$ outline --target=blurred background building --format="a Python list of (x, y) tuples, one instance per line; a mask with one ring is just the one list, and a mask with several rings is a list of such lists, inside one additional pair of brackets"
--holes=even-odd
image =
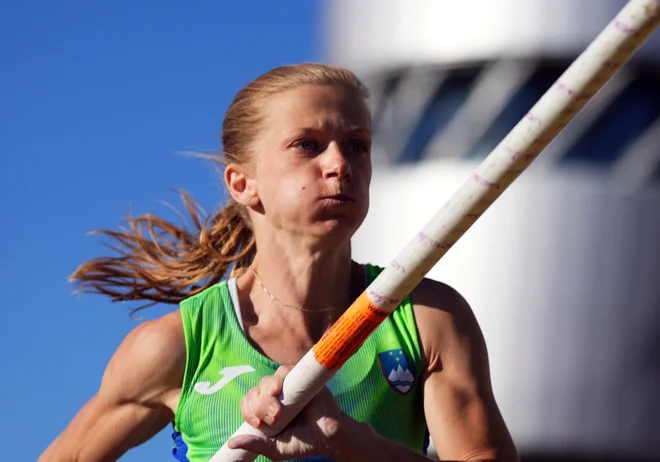
[[(660, 33), (656, 33), (533, 164), (434, 268), (429, 276), (455, 286), (472, 305), (488, 343), (493, 384), (498, 402), (524, 460), (660, 460)], [(356, 257), (386, 266), (604, 27), (626, 3), (621, 0), (358, 0), (327, 0), (325, 12), (328, 60), (355, 69), (372, 90), (375, 138), (371, 213), (354, 241)]]

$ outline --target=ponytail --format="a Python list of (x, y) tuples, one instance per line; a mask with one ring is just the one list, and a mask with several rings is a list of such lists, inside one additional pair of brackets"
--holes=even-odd
[(133, 312), (158, 303), (175, 304), (219, 282), (231, 268), (230, 278), (238, 275), (251, 264), (255, 251), (255, 241), (248, 216), (243, 206), (231, 199), (225, 207), (208, 218), (188, 193), (181, 192), (180, 196), (194, 227), (192, 231), (151, 214), (126, 218), (128, 228), (119, 231), (99, 230), (92, 233), (110, 239), (105, 243), (116, 255), (91, 259), (81, 264), (69, 279), (76, 284), (78, 293), (91, 293), (107, 295), (113, 302), (128, 301), (147, 301)]

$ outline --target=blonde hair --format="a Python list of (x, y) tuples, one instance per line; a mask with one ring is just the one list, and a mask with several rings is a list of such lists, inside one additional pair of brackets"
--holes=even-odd
[[(240, 274), (251, 264), (257, 249), (247, 210), (232, 199), (222, 208), (210, 216), (206, 215), (188, 193), (182, 192), (180, 196), (194, 226), (193, 231), (151, 214), (126, 218), (127, 228), (118, 231), (98, 230), (93, 233), (111, 240), (107, 244), (117, 255), (93, 258), (81, 264), (69, 279), (76, 284), (78, 293), (95, 293), (110, 296), (113, 301), (147, 301), (132, 312), (157, 303), (175, 304), (217, 283), (231, 270), (230, 277)], [(237, 93), (225, 115), (221, 137), (224, 155), (211, 159), (228, 164), (244, 165), (251, 160), (251, 147), (264, 122), (264, 107), (270, 97), (284, 91), (305, 85), (339, 85), (355, 91), (363, 100), (368, 97), (368, 90), (353, 73), (343, 68), (320, 64), (307, 63), (279, 67), (271, 70), (250, 82)]]

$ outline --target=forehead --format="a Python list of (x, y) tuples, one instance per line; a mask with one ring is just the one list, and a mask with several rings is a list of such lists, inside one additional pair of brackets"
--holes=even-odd
[(328, 129), (340, 129), (346, 127), (357, 127), (370, 130), (370, 118), (369, 111), (361, 95), (355, 91), (342, 86), (322, 85), (306, 85), (279, 93), (270, 98), (265, 108), (265, 117), (269, 128), (279, 131), (289, 129), (293, 130), (301, 128)]

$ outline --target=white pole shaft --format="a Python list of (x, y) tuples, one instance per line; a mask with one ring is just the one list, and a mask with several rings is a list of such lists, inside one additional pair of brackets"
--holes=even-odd
[[(438, 261), (574, 117), (593, 96), (630, 57), (643, 42), (660, 24), (660, 0), (631, 0), (562, 75), (484, 161), (478, 167), (475, 172), (370, 285), (323, 337), (297, 364), (285, 379), (281, 399), (285, 408), (276, 427), (267, 433), (271, 436), (276, 435), (294, 418), (378, 326), (419, 283)], [(211, 462), (252, 461), (258, 456), (246, 451), (229, 449), (226, 444), (212, 457)], [(264, 434), (245, 422), (234, 434)]]

